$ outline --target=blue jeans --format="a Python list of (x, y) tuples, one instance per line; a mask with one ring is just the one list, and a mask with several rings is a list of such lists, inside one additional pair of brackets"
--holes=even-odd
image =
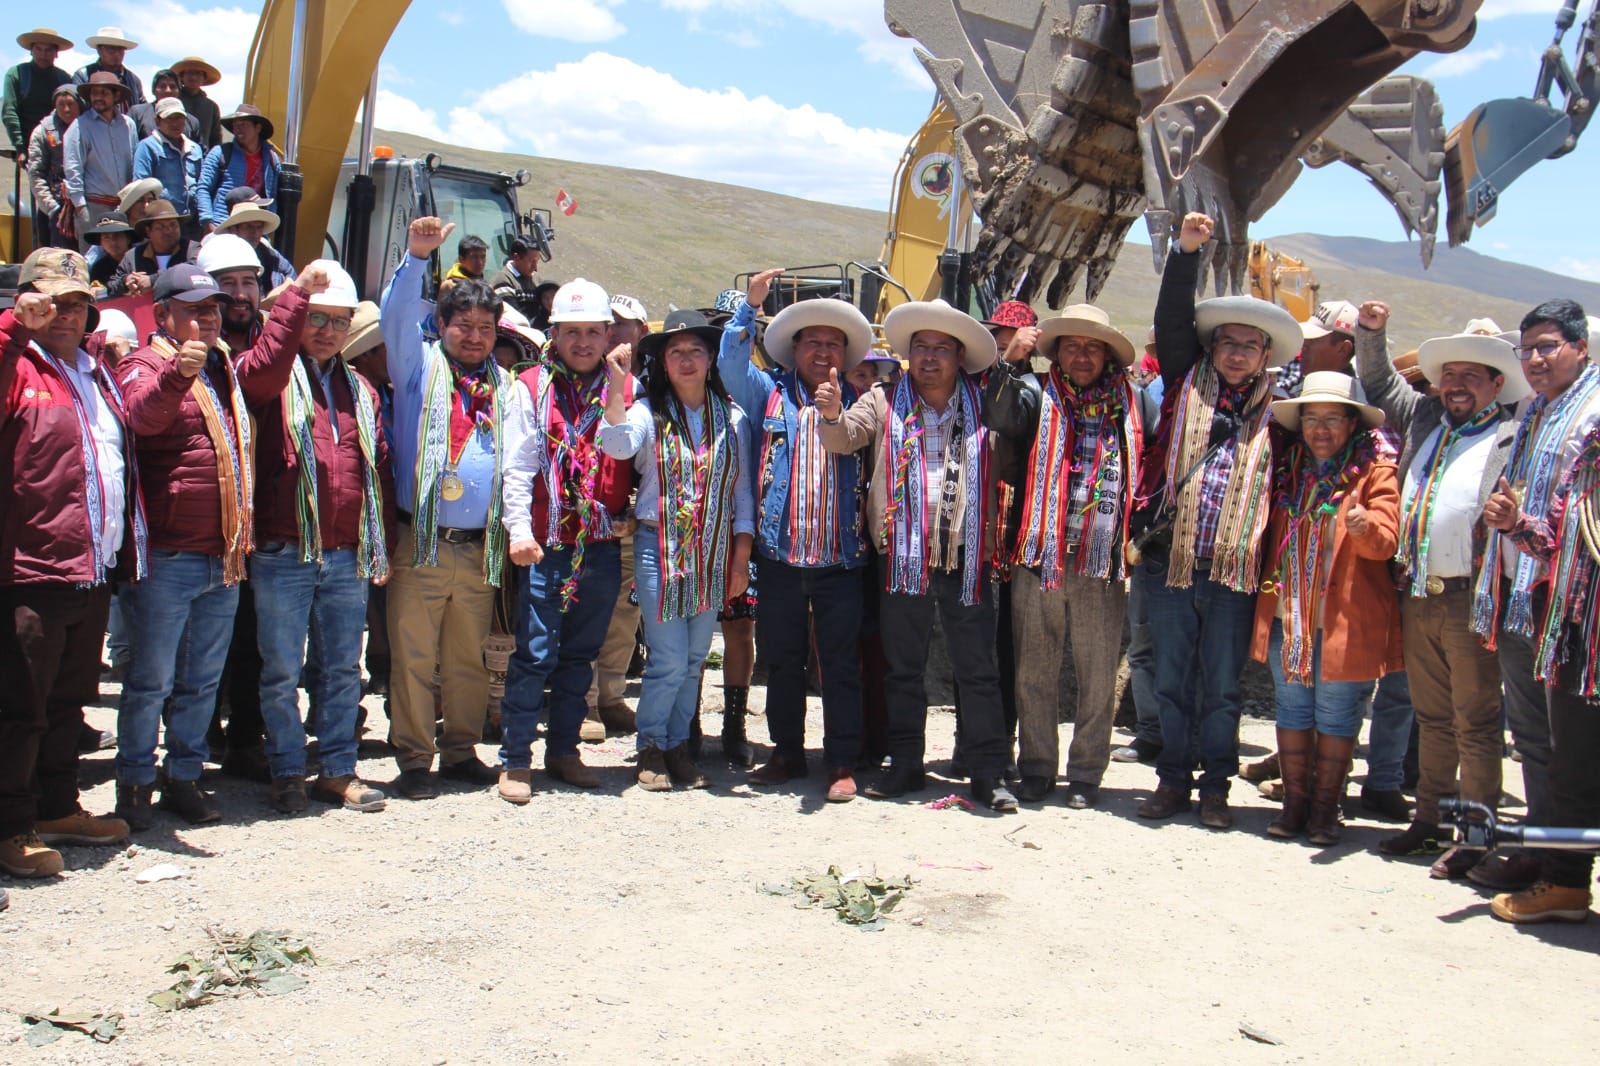
[(1276, 724), (1281, 729), (1302, 730), (1313, 729), (1322, 734), (1341, 737), (1354, 737), (1359, 734), (1365, 703), (1373, 691), (1374, 681), (1345, 682), (1327, 681), (1321, 678), (1321, 631), (1317, 634), (1313, 651), (1312, 685), (1287, 679), (1282, 662), (1284, 632), (1282, 622), (1275, 619), (1272, 625), (1267, 656), (1275, 688)]
[(1187, 795), (1195, 786), (1194, 769), (1200, 767), (1199, 792), (1227, 797), (1230, 779), (1238, 770), (1237, 734), (1240, 716), (1240, 676), (1248, 657), (1254, 618), (1254, 594), (1238, 592), (1212, 581), (1209, 571), (1196, 570), (1190, 588), (1169, 588), (1166, 583), (1168, 562), (1164, 556), (1147, 556), (1136, 572), (1134, 580), (1144, 582), (1149, 623), (1154, 641), (1155, 690), (1164, 745), (1155, 765), (1160, 782)]
[(273, 776), (304, 776), (306, 732), (299, 711), (298, 686), (309, 655), (318, 668), (308, 680), (316, 721), (322, 774), (328, 778), (355, 774), (357, 752), (356, 723), (359, 715), (361, 690), (359, 663), (369, 581), (359, 575), (354, 550), (324, 551), (322, 564), (301, 562), (299, 544), (279, 542), (261, 545), (250, 564), (262, 668), (260, 687), (270, 769)]
[(1367, 770), (1363, 788), (1378, 790), (1400, 790), (1404, 779), (1404, 763), (1409, 747), (1414, 714), (1407, 675), (1403, 670), (1387, 674), (1378, 681), (1376, 691), (1370, 702), (1370, 719)]
[(593, 664), (602, 647), (621, 584), (619, 543), (615, 540), (588, 544), (574, 599), (568, 612), (561, 612), (561, 588), (571, 572), (573, 552), (570, 546), (546, 545), (542, 561), (523, 570), (518, 607), (516, 649), (510, 660), (501, 713), (502, 731), (501, 760), (506, 769), (530, 769), (532, 744), (548, 686), (550, 693), (546, 759), (576, 755), (580, 726), (587, 712), (586, 695), (593, 676)]
[(113, 667), (126, 667), (131, 656), (130, 645), (132, 586), (124, 581), (114, 584), (107, 624), (107, 652), (109, 664)]
[(164, 706), (170, 695), (172, 704), (166, 732), (166, 771), (169, 778), (181, 781), (197, 781), (208, 754), (206, 735), (215, 707), (216, 693), (227, 658), (239, 596), (239, 587), (223, 584), (223, 559), (192, 552), (150, 551), (149, 577), (128, 590), (133, 594), (131, 656), (118, 717), (117, 778), (130, 784), (147, 785), (156, 781), (156, 751)]
[(653, 748), (665, 751), (687, 742), (700, 691), (701, 672), (716, 626), (716, 608), (705, 610), (691, 618), (663, 622), (658, 620), (661, 594), (659, 538), (647, 529), (634, 539), (634, 580), (649, 654), (636, 710), (637, 744), (640, 751)]

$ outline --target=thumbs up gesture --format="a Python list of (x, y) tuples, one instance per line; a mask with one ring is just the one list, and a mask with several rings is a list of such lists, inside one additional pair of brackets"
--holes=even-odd
[(819, 413), (828, 421), (837, 421), (842, 411), (842, 393), (838, 368), (830, 368), (827, 381), (819, 385), (815, 393), (813, 402)]
[(183, 344), (176, 357), (180, 374), (187, 378), (193, 378), (205, 366), (209, 353), (209, 346), (201, 340), (199, 323), (191, 319), (184, 331)]
[(1521, 513), (1520, 505), (1517, 494), (1507, 480), (1502, 476), (1483, 507), (1483, 518), (1487, 526), (1507, 533), (1516, 525)]
[(1346, 512), (1346, 526), (1349, 533), (1357, 537), (1364, 537), (1371, 528), (1371, 521), (1367, 511), (1358, 503), (1353, 503)]

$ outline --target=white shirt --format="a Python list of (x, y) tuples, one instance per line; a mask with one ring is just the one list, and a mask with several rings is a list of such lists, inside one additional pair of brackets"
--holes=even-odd
[[(72, 365), (45, 355), (55, 366), (62, 370), (85, 410), (95, 445), (102, 499), (101, 566), (113, 567), (125, 535), (126, 461), (123, 449), (123, 429), (110, 405), (106, 402), (95, 379), (97, 361), (88, 353), (80, 348)], [(34, 342), (33, 348), (42, 354), (47, 354)]]
[[(1429, 577), (1449, 578), (1470, 577), (1473, 572), (1473, 528), (1481, 513), (1480, 492), (1484, 471), (1497, 443), (1496, 425), (1491, 425), (1476, 436), (1460, 439), (1450, 446), (1444, 457), (1444, 467), (1432, 502), (1428, 528), (1422, 532), (1428, 539), (1427, 570)], [(1441, 433), (1447, 432), (1449, 423), (1443, 422), (1419, 447), (1406, 474), (1402, 496), (1401, 515), (1407, 514), (1428, 472), (1429, 461)]]

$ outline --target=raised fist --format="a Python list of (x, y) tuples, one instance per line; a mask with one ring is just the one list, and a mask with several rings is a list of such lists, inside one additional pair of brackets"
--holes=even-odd
[(455, 223), (444, 223), (436, 216), (422, 216), (413, 220), (410, 224), (408, 236), (408, 249), (411, 255), (420, 258), (426, 258), (442, 245), (455, 228)]
[(1206, 241), (1211, 239), (1215, 224), (1211, 217), (1201, 212), (1190, 212), (1183, 217), (1179, 237), (1179, 249), (1186, 253), (1196, 252)]

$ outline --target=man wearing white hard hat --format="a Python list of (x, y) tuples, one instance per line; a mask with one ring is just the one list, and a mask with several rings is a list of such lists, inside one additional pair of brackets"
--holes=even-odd
[[(550, 356), (519, 374), (515, 390), (517, 406), (504, 457), (504, 518), (512, 561), (523, 568), (515, 650), (510, 661), (502, 710), (500, 798), (514, 804), (527, 803), (531, 795), (531, 747), (550, 689), (544, 771), (554, 779), (579, 788), (596, 788), (600, 780), (577, 753), (587, 694), (621, 586), (620, 535), (635, 482), (632, 461), (602, 454), (596, 439), (611, 389), (604, 363), (612, 350), (632, 359), (631, 346), (608, 344), (612, 315), (609, 298), (601, 286), (580, 277), (558, 288), (550, 315)], [(630, 375), (623, 384), (625, 403), (632, 403), (637, 384)]]
[(260, 307), (262, 297), (261, 280), (261, 264), (255, 249), (244, 239), (232, 233), (215, 233), (203, 239), (195, 262), (216, 280), (220, 289), (231, 298), (224, 310), (222, 336), (233, 349), (240, 350), (253, 344), (259, 335), (262, 323)]
[[(423, 333), (430, 308), (422, 293), (430, 259), (455, 227), (427, 215), (410, 222), (408, 254), (396, 268), (380, 303), (380, 320), (394, 395), (394, 473), (399, 536), (387, 598), (392, 660), (389, 709), (400, 774), (395, 789), (404, 798), (422, 800), (439, 795), (432, 767), (437, 754), (442, 776), (476, 786), (496, 783), (500, 775), (477, 756), (488, 706), (490, 677), (482, 656), (505, 567), (506, 541), (502, 521), (501, 460), (510, 444), (509, 426), (516, 412), (512, 377), (491, 358), (502, 304), (481, 280), (453, 283), (433, 310), (438, 326), (437, 341)], [(444, 721), (437, 739), (432, 678), (437, 663)]]
[[(1517, 426), (1511, 409), (1531, 393), (1510, 344), (1472, 322), (1462, 334), (1428, 340), (1417, 350), (1418, 369), (1439, 391), (1428, 397), (1410, 387), (1389, 360), (1386, 335), (1389, 307), (1373, 300), (1360, 307), (1356, 352), (1361, 380), (1369, 400), (1384, 412), (1390, 425), (1403, 436), (1401, 518), (1397, 558), (1407, 578), (1401, 608), (1405, 660), (1418, 728), (1419, 777), (1412, 821), (1405, 831), (1380, 842), (1379, 851), (1390, 856), (1427, 855), (1440, 849), (1439, 800), (1449, 795), (1495, 807), (1500, 795), (1503, 752), (1500, 663), (1471, 630), (1475, 564), (1487, 545), (1481, 513), (1505, 467)], [(1454, 849), (1434, 864), (1435, 877), (1462, 878), (1483, 856), (1482, 852)]]
[(137, 43), (125, 35), (120, 27), (106, 26), (86, 38), (86, 43), (97, 50), (98, 59), (87, 64), (73, 74), (73, 81), (79, 85), (88, 83), (94, 74), (103, 72), (115, 77), (128, 91), (123, 107), (124, 111), (133, 104), (144, 103), (146, 99), (142, 81), (125, 63), (126, 53), (138, 47)]
[(298, 685), (306, 662), (308, 630), (315, 631), (317, 668), (310, 696), (316, 710), (321, 773), (310, 789), (315, 798), (361, 812), (382, 809), (384, 796), (356, 776), (357, 730), (361, 693), (360, 657), (369, 585), (387, 584), (394, 527), (393, 482), (377, 393), (341, 356), (359, 301), (353, 279), (337, 262), (317, 260), (329, 279), (328, 289), (311, 296), (288, 386), (272, 392), (247, 381), (244, 387), (257, 423), (257, 546), (250, 565), (261, 667), (261, 700), (271, 777), (271, 803), (280, 813), (295, 814), (307, 808), (305, 731), (298, 704)]
[(1159, 429), (1141, 471), (1130, 549), (1154, 636), (1155, 692), (1162, 722), (1163, 748), (1156, 762), (1159, 788), (1137, 808), (1139, 816), (1158, 820), (1188, 809), (1198, 783), (1201, 823), (1211, 828), (1230, 829), (1233, 821), (1227, 800), (1231, 777), (1237, 772), (1241, 673), (1248, 657), (1271, 487), (1273, 440), (1270, 424), (1271, 377), (1266, 371), (1289, 363), (1304, 344), (1301, 327), (1285, 309), (1252, 297), (1223, 297), (1195, 303), (1202, 245), (1211, 238), (1214, 221), (1199, 212), (1184, 217), (1176, 247), (1167, 258), (1155, 313), (1156, 352), (1165, 389)]
[(1109, 757), (1116, 698), (1116, 674), (1127, 602), (1125, 543), (1144, 437), (1141, 403), (1128, 371), (1135, 359), (1134, 345), (1100, 308), (1076, 304), (1039, 324), (1038, 350), (1052, 361), (1048, 373), (1034, 375), (1025, 350), (1007, 349), (1003, 369), (991, 375), (986, 387), (987, 423), (997, 434), (1011, 440), (1025, 458), (1015, 485), (1002, 490), (1000, 505), (1013, 520), (1013, 531), (998, 548), (1013, 565), (1010, 600), (1015, 647), (1022, 803), (1041, 803), (1054, 790), (1059, 766), (1059, 712), (1063, 650), (1070, 626), (1078, 692), (1073, 739), (1068, 755), (1066, 805), (1078, 809), (1095, 806)]
[[(749, 775), (752, 785), (780, 785), (808, 774), (805, 752), (806, 673), (813, 632), (821, 675), (827, 800), (845, 802), (856, 796), (855, 770), (862, 744), (862, 699), (857, 647), (863, 609), (863, 573), (869, 549), (862, 525), (867, 465), (860, 455), (830, 455), (821, 443), (822, 415), (815, 401), (819, 389), (863, 360), (872, 347), (871, 324), (851, 303), (832, 299), (801, 300), (785, 308), (772, 319), (765, 336), (765, 350), (778, 369), (768, 371), (752, 362), (757, 314), (782, 270), (758, 272), (726, 324), (718, 358), (719, 373), (736, 403), (763, 427), (746, 459), (760, 474), (757, 491), (756, 582), (761, 591), (756, 639), (768, 671), (766, 718), (774, 749), (767, 763)], [(723, 748), (731, 763), (748, 765), (751, 753), (745, 735), (745, 685), (725, 689)], [(844, 381), (841, 400), (851, 404), (859, 394)]]
[(885, 318), (884, 333), (893, 351), (908, 359), (908, 370), (891, 394), (873, 388), (845, 410), (837, 369), (816, 391), (822, 443), (831, 451), (844, 455), (872, 448), (878, 473), (868, 491), (866, 529), (882, 558), (886, 579), (880, 602), (880, 629), (888, 666), (886, 680), (891, 768), (865, 787), (867, 796), (893, 798), (925, 788), (924, 766), (927, 701), (924, 680), (934, 616), (937, 611), (961, 694), (963, 752), (971, 774), (971, 794), (977, 802), (997, 812), (1015, 812), (1018, 806), (1003, 777), (1008, 754), (995, 645), (996, 617), (988, 563), (992, 556), (994, 492), (990, 432), (984, 425), (980, 376), (995, 364), (998, 354), (994, 337), (979, 321), (940, 300), (901, 303)]

